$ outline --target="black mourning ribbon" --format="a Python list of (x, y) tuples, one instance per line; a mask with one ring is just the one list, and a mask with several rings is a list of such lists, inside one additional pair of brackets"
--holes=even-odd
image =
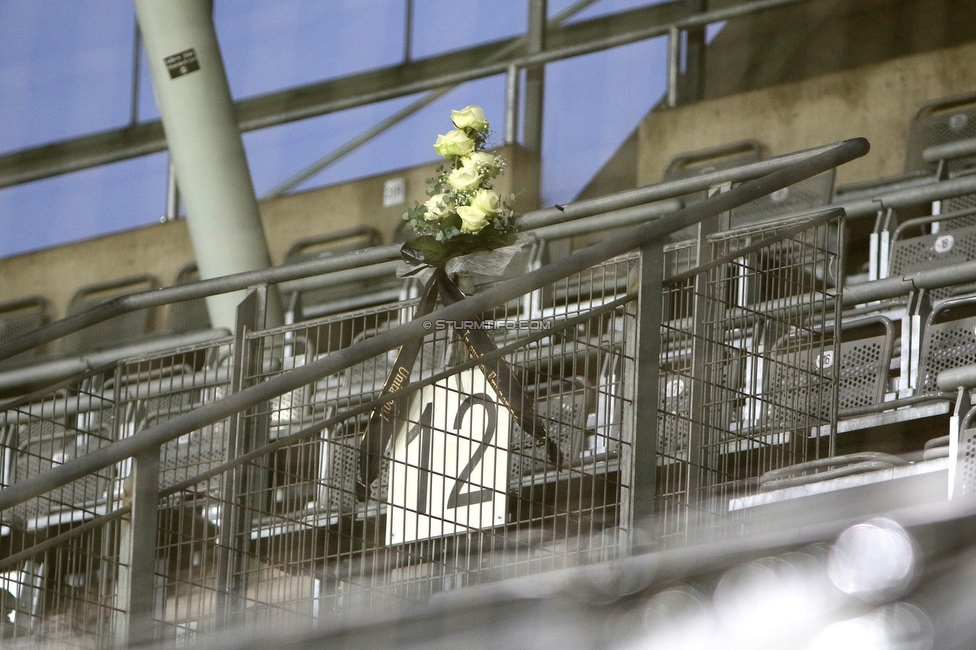
[[(396, 420), (403, 407), (404, 398), (386, 402), (372, 411), (366, 432), (360, 444), (359, 464), (360, 470), (356, 490), (357, 498), (364, 502), (369, 496), (369, 486), (379, 474), (383, 453), (396, 431)], [(400, 389), (409, 382), (411, 372), (423, 343), (423, 338), (419, 338), (404, 345), (400, 348), (380, 396)], [(423, 318), (434, 309), (437, 295), (437, 278), (445, 273), (443, 269), (437, 268), (424, 287), (414, 320)]]
[[(521, 384), (515, 376), (508, 363), (501, 358), (478, 364), (487, 380), (502, 403), (507, 407), (522, 430), (546, 444), (548, 458), (557, 468), (563, 465), (561, 450), (556, 443), (548, 434), (546, 426), (535, 410), (534, 403), (527, 398)], [(479, 358), (498, 348), (487, 331), (480, 327), (463, 327), (454, 330), (461, 338), (472, 357)], [(445, 274), (437, 278), (441, 298), (447, 306), (466, 298), (456, 283)]]
[[(563, 465), (562, 453), (555, 441), (549, 437), (546, 426), (535, 410), (533, 402), (526, 397), (523, 389), (507, 362), (500, 358), (478, 364), (501, 403), (507, 407), (522, 430), (545, 443), (548, 459), (558, 468)], [(406, 405), (406, 398), (387, 401), (371, 413), (367, 429), (360, 443), (359, 476), (356, 487), (357, 500), (364, 501), (369, 498), (369, 487), (379, 474), (384, 452), (396, 433), (396, 422)], [(433, 311), (438, 293), (446, 305), (454, 304), (466, 296), (442, 268), (436, 268), (426, 284), (414, 320), (422, 318)], [(401, 346), (380, 396), (400, 389), (409, 382), (411, 372), (423, 342), (421, 338)], [(478, 358), (498, 348), (485, 329), (477, 327), (462, 327), (455, 330), (472, 356)]]

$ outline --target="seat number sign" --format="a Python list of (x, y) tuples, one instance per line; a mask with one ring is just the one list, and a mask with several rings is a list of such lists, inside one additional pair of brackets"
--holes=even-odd
[(386, 544), (399, 544), (501, 525), (506, 521), (509, 434), (510, 428), (509, 412), (500, 402), (480, 369), (474, 368), (424, 388), (412, 399), (407, 419), (396, 435), (390, 466), (390, 501), (387, 515)]

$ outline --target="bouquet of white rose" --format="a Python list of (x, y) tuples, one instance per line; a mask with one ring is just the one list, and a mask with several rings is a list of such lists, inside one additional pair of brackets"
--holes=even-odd
[(402, 216), (419, 237), (403, 245), (402, 254), (407, 262), (414, 265), (423, 264), (443, 268), (450, 259), (477, 252), (494, 250), (516, 243), (515, 215), (509, 203), (504, 202), (493, 189), (491, 182), (506, 166), (502, 159), (483, 150), (489, 131), (489, 125), (480, 106), (469, 106), (459, 111), (452, 111), (452, 119), (455, 129), (437, 138), (434, 148), (437, 153), (451, 162), (450, 168), (440, 167), (436, 176), (428, 180), (428, 199), (423, 205), (417, 204)]
[[(458, 268), (479, 273), (500, 274), (516, 250), (515, 212), (493, 190), (490, 182), (501, 173), (505, 163), (499, 158), (483, 151), (489, 126), (480, 107), (470, 106), (460, 111), (451, 111), (455, 130), (438, 137), (434, 147), (438, 154), (452, 161), (450, 169), (440, 168), (437, 176), (428, 181), (430, 199), (408, 211), (403, 217), (420, 236), (401, 247), (402, 258), (413, 267), (435, 267), (426, 282), (414, 318), (425, 318), (434, 308), (438, 295), (444, 304), (452, 304), (466, 297), (452, 276)], [(562, 453), (555, 439), (549, 437), (545, 423), (536, 412), (533, 401), (526, 396), (517, 377), (504, 359), (498, 358), (479, 364), (486, 379), (522, 430), (544, 442), (548, 459), (558, 467), (563, 463)], [(375, 409), (360, 444), (359, 475), (356, 492), (361, 501), (369, 497), (371, 485), (379, 475), (384, 453), (400, 426), (405, 403), (402, 399), (390, 401)], [(403, 377), (409, 377), (423, 343), (422, 337), (404, 344), (399, 351), (385, 383), (383, 394), (392, 393), (400, 387)], [(459, 322), (455, 333), (471, 355), (480, 358), (497, 349), (490, 335), (482, 328)]]

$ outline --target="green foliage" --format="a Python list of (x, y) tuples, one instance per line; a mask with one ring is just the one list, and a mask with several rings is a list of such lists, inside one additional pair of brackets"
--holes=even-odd
[[(505, 163), (502, 159), (483, 151), (489, 134), (486, 121), (481, 121), (480, 130), (472, 127), (459, 128), (445, 136), (439, 136), (435, 149), (449, 161), (451, 165), (438, 167), (436, 175), (426, 181), (428, 200), (424, 205), (416, 204), (404, 213), (403, 218), (419, 237), (403, 246), (403, 258), (409, 262), (443, 267), (451, 258), (476, 252), (493, 250), (513, 244), (516, 238), (515, 215), (510, 203), (516, 198), (513, 193), (506, 202), (494, 192), (492, 181), (504, 171)], [(463, 110), (483, 120), (483, 114), (479, 107), (468, 107)], [(453, 112), (453, 118), (461, 112)]]

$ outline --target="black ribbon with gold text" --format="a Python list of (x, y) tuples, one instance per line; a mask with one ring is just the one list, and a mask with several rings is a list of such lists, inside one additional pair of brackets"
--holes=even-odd
[[(546, 426), (537, 413), (532, 401), (527, 398), (520, 382), (515, 376), (509, 364), (502, 359), (495, 359), (479, 365), (489, 383), (504, 406), (508, 408), (517, 424), (527, 433), (546, 444), (547, 458), (558, 468), (563, 465), (562, 453), (555, 441), (549, 436)], [(403, 409), (403, 399), (386, 402), (372, 412), (366, 432), (361, 440), (359, 465), (360, 473), (356, 488), (358, 500), (365, 501), (369, 496), (369, 486), (379, 474), (384, 452), (396, 433), (396, 422)], [(438, 293), (445, 305), (455, 304), (466, 296), (442, 268), (435, 268), (433, 274), (426, 284), (414, 320), (422, 318), (433, 311)], [(409, 382), (411, 372), (423, 343), (422, 338), (401, 347), (380, 396), (400, 389)], [(498, 349), (487, 331), (479, 327), (467, 327), (460, 323), (454, 331), (475, 359)]]

